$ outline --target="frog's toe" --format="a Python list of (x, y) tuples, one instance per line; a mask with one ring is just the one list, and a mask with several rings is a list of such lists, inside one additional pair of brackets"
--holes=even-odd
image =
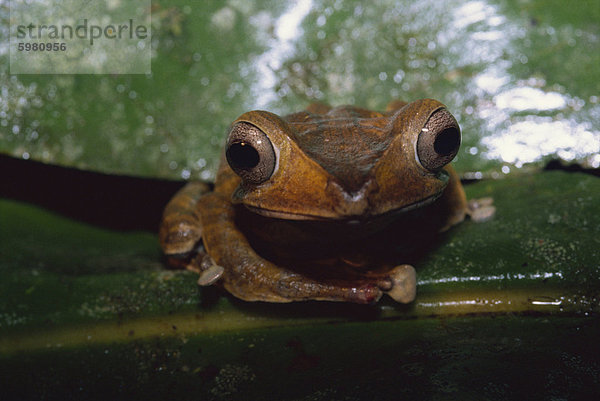
[(205, 254), (202, 259), (200, 266), (201, 271), (199, 272), (200, 274), (198, 281), (198, 285), (203, 286), (209, 286), (213, 284), (219, 280), (222, 276), (224, 272), (224, 268), (216, 263), (209, 255)]
[(202, 248), (197, 254), (186, 262), (183, 267), (188, 270), (198, 274), (199, 276), (197, 283), (201, 286), (209, 286), (215, 283), (223, 276), (224, 268), (216, 263), (213, 258), (206, 254)]
[(389, 280), (382, 281), (380, 288), (392, 298), (399, 303), (410, 303), (416, 298), (416, 272), (413, 266), (406, 264), (395, 267), (389, 274)]
[(467, 213), (473, 221), (478, 222), (482, 222), (486, 221), (490, 219), (495, 215), (496, 209), (493, 203), (493, 198), (489, 197), (483, 197), (485, 198), (473, 199), (469, 200), (467, 206)]

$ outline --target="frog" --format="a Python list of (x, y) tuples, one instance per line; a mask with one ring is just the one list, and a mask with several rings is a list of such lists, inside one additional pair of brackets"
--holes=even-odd
[(169, 265), (197, 272), (199, 286), (219, 286), (240, 300), (282, 303), (296, 301), (334, 301), (373, 305), (385, 294), (401, 305), (414, 302), (417, 290), (416, 264), (442, 233), (469, 216), (476, 221), (488, 220), (496, 212), (491, 199), (467, 201), (459, 176), (450, 164), (460, 149), (461, 131), (457, 121), (444, 104), (434, 99), (420, 99), (410, 102), (394, 100), (381, 112), (348, 105), (334, 107), (319, 103), (311, 104), (303, 111), (282, 116), (263, 110), (249, 111), (238, 117), (230, 126), (214, 185), (193, 180), (181, 188), (166, 205), (159, 228), (159, 241)]

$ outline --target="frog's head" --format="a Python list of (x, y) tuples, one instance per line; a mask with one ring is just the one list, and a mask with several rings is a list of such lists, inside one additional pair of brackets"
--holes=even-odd
[(460, 145), (460, 129), (455, 119), (440, 102), (424, 98), (384, 114), (347, 106), (331, 109), (322, 114), (298, 113), (282, 118), (267, 111), (254, 111), (243, 114), (233, 123), (227, 140), (226, 155), (230, 168), (241, 178), (231, 200), (265, 216), (297, 220), (367, 220), (377, 216), (411, 210), (429, 204), (440, 196), (448, 181), (448, 173), (443, 169), (456, 155)]

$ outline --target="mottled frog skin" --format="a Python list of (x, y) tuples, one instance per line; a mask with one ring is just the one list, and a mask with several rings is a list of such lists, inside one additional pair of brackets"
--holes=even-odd
[[(416, 273), (412, 265), (435, 241), (436, 234), (463, 220), (473, 209), (467, 201), (459, 178), (449, 164), (458, 151), (461, 138), (458, 123), (443, 104), (430, 98), (408, 103), (394, 100), (383, 113), (350, 106), (311, 105), (304, 111), (281, 117), (267, 111), (252, 111), (244, 114), (232, 123), (213, 191), (206, 183), (190, 182), (176, 194), (165, 209), (159, 235), (161, 245), (171, 264), (199, 272), (199, 285), (219, 285), (238, 298), (249, 301), (282, 302), (316, 300), (374, 303), (385, 293), (400, 303), (410, 303), (416, 296)], [(489, 217), (494, 211), (488, 200), (479, 216)]]

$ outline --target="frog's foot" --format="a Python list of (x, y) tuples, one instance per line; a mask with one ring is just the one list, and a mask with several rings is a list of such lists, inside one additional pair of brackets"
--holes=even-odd
[(217, 282), (222, 276), (224, 271), (223, 267), (218, 265), (208, 254), (206, 254), (203, 246), (200, 246), (192, 252), (184, 256), (172, 257), (168, 258), (169, 265), (174, 268), (185, 269), (195, 273), (199, 275), (198, 281), (198, 285), (203, 286), (209, 286)]
[(482, 222), (486, 221), (490, 219), (495, 215), (496, 209), (493, 203), (493, 198), (489, 197), (482, 198), (476, 199), (469, 199), (466, 212), (474, 222)]
[(199, 286), (209, 286), (217, 282), (222, 276), (224, 272), (224, 268), (216, 264), (212, 257), (211, 258), (208, 254), (198, 255), (196, 260), (200, 259), (201, 260), (198, 266), (198, 269), (192, 269), (199, 274), (199, 278), (197, 282)]
[(399, 303), (409, 303), (415, 300), (416, 294), (416, 272), (413, 266), (406, 264), (397, 266), (392, 270), (390, 271), (389, 276), (379, 282), (378, 285), (381, 290)]

